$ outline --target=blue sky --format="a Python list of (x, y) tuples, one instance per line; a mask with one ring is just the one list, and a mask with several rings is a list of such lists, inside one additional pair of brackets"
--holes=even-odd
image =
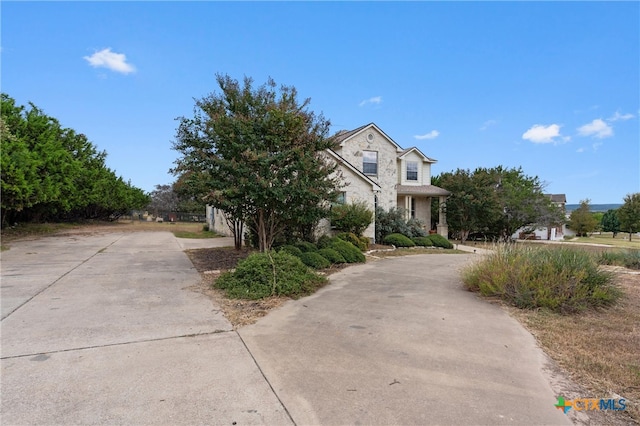
[(108, 152), (107, 165), (145, 191), (175, 179), (168, 172), (179, 154), (171, 149), (177, 125), (175, 117), (192, 115), (195, 100), (216, 90), (215, 73), (222, 73), (238, 79), (249, 76), (262, 85), (270, 75), (277, 83), (296, 86), (302, 98), (311, 98), (310, 108), (332, 121), (332, 132), (374, 122), (404, 148), (415, 146), (439, 162), (433, 166), (433, 174), (464, 168), (503, 166), (518, 167), (547, 183), (546, 192), (565, 193), (570, 204), (589, 197), (592, 203), (620, 203), (626, 194), (640, 191), (640, 2), (340, 2), (294, 3), (146, 2), (1, 2), (1, 89), (21, 104), (32, 102), (66, 126), (83, 133), (99, 148)]

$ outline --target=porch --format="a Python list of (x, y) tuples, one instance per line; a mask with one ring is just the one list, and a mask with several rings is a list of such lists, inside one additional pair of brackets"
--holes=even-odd
[(448, 238), (448, 227), (446, 219), (446, 211), (444, 207), (447, 198), (451, 193), (445, 189), (432, 185), (396, 185), (397, 197), (397, 207), (405, 210), (408, 219), (417, 219), (424, 223), (427, 228), (427, 231), (431, 231), (431, 205), (434, 198), (438, 198), (440, 206), (438, 220), (436, 226), (437, 233), (443, 237)]

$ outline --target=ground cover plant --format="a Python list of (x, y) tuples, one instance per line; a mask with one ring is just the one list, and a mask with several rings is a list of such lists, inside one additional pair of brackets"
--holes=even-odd
[(614, 284), (612, 274), (599, 269), (595, 257), (584, 251), (569, 248), (533, 247), (511, 245), (497, 247), (493, 252), (463, 271), (463, 280), (468, 290), (480, 292), (483, 296), (496, 296), (518, 308), (546, 308), (552, 311), (565, 313), (576, 312), (591, 308), (613, 305), (621, 294)]
[(311, 293), (318, 287), (326, 283), (326, 278), (314, 273), (297, 257), (285, 252), (268, 251), (261, 253), (255, 253), (240, 261), (234, 271), (229, 271), (222, 273), (214, 283), (215, 287), (226, 291), (227, 296), (231, 298), (259, 299), (271, 296), (286, 296), (295, 298)]

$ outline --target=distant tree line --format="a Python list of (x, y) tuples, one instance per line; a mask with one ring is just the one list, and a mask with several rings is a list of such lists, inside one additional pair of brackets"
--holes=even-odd
[(628, 194), (624, 197), (624, 203), (619, 209), (610, 209), (603, 214), (599, 213), (594, 213), (590, 211), (590, 200), (587, 199), (580, 202), (580, 207), (571, 213), (568, 227), (575, 232), (579, 236), (585, 236), (596, 231), (612, 232), (614, 239), (619, 232), (624, 232), (629, 234), (629, 240), (632, 240), (632, 234), (640, 231), (640, 193)]
[(105, 165), (106, 152), (98, 150), (85, 135), (61, 126), (58, 120), (46, 114), (32, 103), (27, 107), (17, 105), (11, 97), (3, 93), (1, 99), (0, 133), (1, 137), (1, 223), (49, 221), (66, 221), (88, 219), (113, 219), (134, 209), (142, 208), (149, 203), (149, 196), (117, 175)]

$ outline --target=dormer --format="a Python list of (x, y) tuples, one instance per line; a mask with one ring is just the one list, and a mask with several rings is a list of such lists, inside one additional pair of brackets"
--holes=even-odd
[(398, 184), (412, 186), (431, 185), (431, 164), (436, 163), (436, 160), (430, 158), (425, 155), (416, 147), (412, 147), (401, 152), (397, 157), (398, 169)]

